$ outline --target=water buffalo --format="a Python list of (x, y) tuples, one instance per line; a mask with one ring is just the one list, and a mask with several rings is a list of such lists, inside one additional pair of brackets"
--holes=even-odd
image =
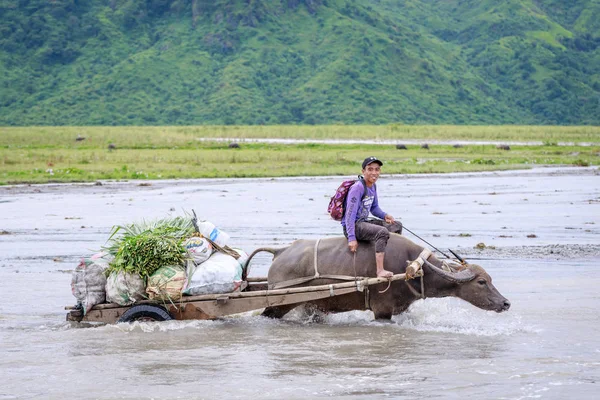
[[(491, 278), (482, 267), (474, 264), (468, 264), (464, 267), (453, 267), (451, 271), (442, 270), (442, 261), (432, 255), (428, 260), (434, 267), (424, 264), (423, 269), (424, 275), (423, 280), (425, 297), (458, 297), (482, 309), (500, 312), (508, 310), (511, 303), (493, 286)], [(420, 298), (421, 286), (420, 278), (407, 281), (393, 281), (386, 292), (387, 283), (371, 286), (367, 301), (364, 293), (358, 292), (333, 297), (312, 302), (307, 305), (325, 312), (341, 312), (371, 309), (376, 319), (389, 319), (394, 315), (404, 312), (415, 301)], [(278, 249), (268, 248), (259, 248), (250, 257), (261, 251), (271, 252), (274, 256), (268, 275), (269, 288), (285, 287), (287, 283), (299, 282), (296, 286), (339, 283), (335, 280), (320, 278), (312, 281), (302, 282), (303, 278), (315, 276), (315, 240), (297, 240), (287, 247)], [(376, 277), (376, 270), (374, 244), (367, 242), (361, 242), (355, 256), (349, 251), (346, 237), (334, 237), (319, 240), (316, 264), (320, 275), (334, 275)], [(386, 249), (385, 262), (385, 269), (398, 274), (406, 272), (407, 261), (415, 260), (424, 249), (403, 236), (392, 233)], [(267, 307), (262, 315), (279, 319), (298, 305)]]

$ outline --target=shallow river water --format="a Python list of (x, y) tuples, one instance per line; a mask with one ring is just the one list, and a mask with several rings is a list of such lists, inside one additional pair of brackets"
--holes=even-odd
[[(214, 321), (143, 323), (83, 327), (65, 322), (65, 306), (76, 303), (70, 292), (71, 273), (81, 256), (93, 254), (107, 239), (112, 225), (176, 215), (191, 209), (229, 233), (233, 244), (249, 252), (262, 245), (282, 246), (298, 238), (315, 238), (342, 234), (340, 226), (326, 215), (327, 202), (342, 178), (199, 180), (166, 182), (0, 187), (0, 399), (27, 398), (53, 399), (72, 398), (88, 399), (341, 398), (599, 399), (600, 392), (600, 174), (597, 168), (561, 168), (495, 173), (406, 176), (383, 176), (378, 183), (381, 208), (401, 219), (406, 227), (444, 251), (449, 247), (486, 268), (495, 285), (513, 304), (507, 313), (485, 312), (455, 298), (419, 300), (390, 323), (375, 322), (371, 312), (354, 312), (326, 316), (319, 322), (297, 310), (281, 321), (268, 320), (253, 312)], [(250, 276), (266, 276), (270, 258), (255, 257)], [(422, 243), (406, 231), (405, 236)], [(475, 249), (480, 242), (487, 248)]]

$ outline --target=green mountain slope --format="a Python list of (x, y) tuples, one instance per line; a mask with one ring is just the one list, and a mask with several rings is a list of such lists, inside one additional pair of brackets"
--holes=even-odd
[(556, 0), (404, 0), (7, 0), (0, 3), (0, 125), (126, 125), (391, 123), (484, 124), (600, 124), (600, 2), (596, 0), (563, 2)]

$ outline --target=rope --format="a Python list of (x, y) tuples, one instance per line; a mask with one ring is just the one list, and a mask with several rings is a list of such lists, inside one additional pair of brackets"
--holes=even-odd
[(314, 249), (314, 266), (315, 272), (314, 279), (315, 279), (319, 278), (318, 265), (318, 256), (317, 258), (318, 252), (318, 247), (321, 239), (320, 238), (316, 241)]
[(421, 296), (410, 284), (407, 280), (404, 281), (414, 296), (419, 297)]
[(440, 250), (413, 232), (404, 225), (403, 224), (403, 229), (404, 229), (418, 238), (433, 248), (444, 256), (448, 259), (451, 259), (451, 257), (450, 257)]
[(379, 291), (380, 294), (382, 294), (386, 292), (388, 292), (386, 291), (390, 288), (391, 284), (391, 280), (388, 280), (388, 285), (386, 289), (382, 291)]
[[(363, 284), (364, 297), (365, 303), (365, 308), (366, 310), (370, 310), (370, 299), (369, 286)], [(357, 288), (360, 292), (359, 286), (360, 282), (358, 279), (358, 277), (356, 269), (356, 250), (353, 254), (353, 266), (355, 277), (355, 282), (357, 286)]]

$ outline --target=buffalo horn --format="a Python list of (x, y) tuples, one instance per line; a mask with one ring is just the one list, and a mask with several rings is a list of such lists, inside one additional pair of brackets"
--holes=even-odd
[(449, 281), (457, 283), (464, 283), (472, 280), (475, 278), (475, 274), (469, 269), (465, 269), (458, 272), (447, 272), (442, 269), (435, 266), (429, 262), (425, 261), (426, 265), (427, 265), (437, 274)]

